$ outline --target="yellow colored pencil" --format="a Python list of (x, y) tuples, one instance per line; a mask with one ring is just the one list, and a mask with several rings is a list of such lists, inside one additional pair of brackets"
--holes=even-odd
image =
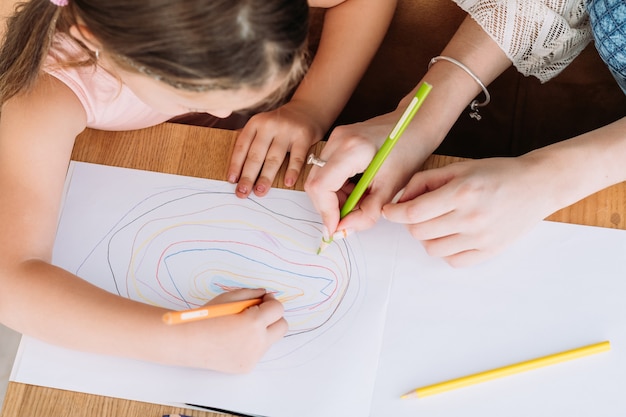
[(420, 398), (441, 393), (503, 377), (578, 358), (610, 350), (610, 341), (602, 342), (534, 359), (515, 364), (446, 381), (415, 389), (401, 396), (401, 399)]
[(260, 304), (263, 300), (260, 298), (254, 298), (256, 299), (251, 299), (226, 303), (208, 305), (195, 309), (180, 311), (171, 311), (164, 314), (162, 320), (167, 324), (178, 324), (228, 315), (237, 314), (249, 307)]

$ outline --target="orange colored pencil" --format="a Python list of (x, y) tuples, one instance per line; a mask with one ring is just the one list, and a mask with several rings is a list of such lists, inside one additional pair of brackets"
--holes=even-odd
[(260, 298), (254, 298), (256, 299), (251, 299), (220, 304), (208, 305), (198, 308), (189, 310), (168, 312), (163, 315), (162, 319), (165, 323), (170, 325), (184, 323), (239, 313), (249, 307), (260, 304), (263, 300)]

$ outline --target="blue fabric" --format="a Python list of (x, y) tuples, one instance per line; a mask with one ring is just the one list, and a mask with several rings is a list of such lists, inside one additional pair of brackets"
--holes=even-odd
[(626, 95), (626, 0), (591, 0), (587, 5), (596, 48), (613, 75)]

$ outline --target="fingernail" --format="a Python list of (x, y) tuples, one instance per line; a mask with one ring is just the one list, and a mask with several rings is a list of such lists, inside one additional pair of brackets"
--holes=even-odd
[(231, 183), (235, 183), (237, 180), (237, 178), (235, 174), (232, 174), (228, 175), (227, 181)]
[(330, 236), (328, 228), (324, 225), (322, 225), (322, 240), (328, 240)]
[(237, 186), (237, 191), (242, 194), (248, 194), (248, 190), (247, 187), (243, 186), (239, 186), (238, 188)]
[(265, 186), (261, 185), (257, 185), (256, 187), (256, 191), (259, 193), (264, 193), (266, 190)]
[(355, 231), (352, 229), (341, 229), (333, 234), (331, 238), (333, 240), (337, 240), (344, 239), (353, 233)]
[(405, 192), (405, 188), (402, 188), (393, 198), (390, 202), (394, 204), (397, 203), (404, 193)]

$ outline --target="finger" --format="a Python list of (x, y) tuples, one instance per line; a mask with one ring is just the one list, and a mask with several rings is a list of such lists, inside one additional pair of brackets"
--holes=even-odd
[(376, 224), (379, 218), (380, 211), (376, 212), (367, 211), (360, 208), (356, 208), (348, 214), (341, 220), (337, 226), (337, 232), (334, 233), (343, 232), (347, 235), (357, 231), (366, 230)]
[(237, 289), (225, 292), (215, 297), (206, 304), (218, 304), (222, 303), (240, 301), (264, 297), (267, 293), (266, 289), (261, 288), (253, 289), (246, 288), (242, 289)]
[[(251, 148), (245, 163), (238, 183), (237, 184), (235, 194), (241, 198), (247, 198), (254, 189), (258, 175), (263, 163), (264, 151), (262, 154), (253, 152)], [(270, 185), (266, 187), (272, 186)]]
[[(288, 329), (288, 323), (282, 315), (284, 314), (284, 307), (281, 303), (281, 315), (280, 319), (270, 324), (267, 328), (272, 343), (280, 339), (287, 333)], [(264, 302), (269, 302), (271, 301), (278, 302), (275, 297), (272, 293), (268, 293), (263, 298)]]
[(287, 150), (287, 145), (279, 141), (274, 139), (268, 149), (259, 175), (254, 188), (254, 193), (258, 196), (262, 196), (268, 193), (275, 178), (283, 163)]
[(486, 248), (484, 238), (468, 233), (457, 233), (434, 239), (422, 241), (422, 243), (426, 251), (430, 256), (444, 258), (450, 257), (468, 251), (483, 251), (483, 248)]
[(254, 186), (254, 181), (250, 179), (245, 177), (241, 177), (241, 178), (237, 184), (235, 190), (235, 195), (240, 198), (247, 198), (252, 191)]
[(263, 297), (263, 302), (257, 306), (250, 307), (243, 313), (252, 314), (256, 314), (256, 319), (260, 321), (266, 327), (280, 320), (283, 316), (284, 312), (284, 308), (282, 304), (272, 296), (267, 295)]
[(495, 254), (485, 251), (475, 250), (468, 250), (450, 256), (444, 257), (444, 260), (451, 266), (455, 268), (463, 268), (472, 266), (476, 265), (485, 261)]
[(267, 327), (268, 338), (271, 343), (273, 343), (279, 340), (285, 336), (289, 329), (288, 322), (284, 318), (280, 318), (279, 320), (271, 324)]
[(459, 236), (461, 235), (451, 235), (433, 239), (422, 241), (422, 245), (429, 256), (441, 258), (452, 256), (467, 250), (473, 250), (474, 248), (469, 245), (463, 243)]
[[(335, 192), (328, 191), (324, 193), (317, 193), (316, 197), (312, 199), (313, 203), (321, 218), (322, 223), (326, 228), (329, 234), (333, 234), (337, 229), (340, 218), (340, 212), (338, 196)], [(305, 184), (305, 191), (307, 188)]]
[(446, 187), (454, 178), (454, 173), (449, 171), (448, 166), (443, 168), (430, 170), (419, 172), (413, 175), (409, 182), (405, 187), (403, 192), (398, 196), (396, 205), (383, 208), (383, 215), (390, 220), (402, 223), (416, 223), (434, 218), (444, 214), (454, 209), (453, 200), (450, 189)]
[(230, 164), (227, 173), (227, 180), (232, 183), (236, 183), (238, 181), (251, 145), (256, 135), (256, 125), (250, 120), (244, 127), (236, 139), (231, 158)]
[[(253, 188), (266, 161), (267, 155), (273, 140), (273, 136), (260, 133), (262, 132), (257, 132), (255, 139), (250, 148), (242, 170), (240, 180), (238, 184), (237, 191), (238, 196), (248, 196), (253, 190)], [(282, 159), (278, 164), (279, 168), (282, 161)]]
[[(331, 158), (326, 163), (323, 167), (313, 166), (303, 186), (311, 199), (316, 209), (321, 215), (323, 224), (326, 226), (331, 235), (336, 231), (340, 218), (340, 206), (345, 200), (346, 193), (344, 191), (346, 186), (354, 187), (346, 181), (355, 175), (345, 164)], [(339, 201), (341, 196), (343, 201)]]
[[(382, 209), (383, 216), (388, 220), (393, 222), (407, 224), (412, 224), (424, 222), (444, 215), (453, 211), (456, 207), (452, 192), (445, 186), (423, 193), (415, 193), (415, 189), (409, 184), (399, 201), (403, 202), (385, 204)], [(424, 190), (429, 190), (428, 185), (420, 183), (416, 187)], [(405, 197), (407, 193), (410, 195), (418, 194), (408, 201)]]
[(382, 187), (375, 183), (365, 196), (364, 195), (354, 210), (343, 218), (339, 223), (338, 228), (353, 231), (365, 230), (372, 227), (377, 223), (381, 216), (383, 204), (391, 199), (390, 190), (383, 183)]
[(398, 201), (401, 203), (415, 198), (423, 194), (439, 189), (454, 179), (456, 174), (456, 165), (453, 164), (445, 167), (423, 171), (414, 174), (405, 188), (405, 192), (400, 197)]
[(467, 267), (475, 265), (486, 261), (501, 252), (509, 246), (509, 242), (505, 242), (496, 246), (483, 246), (472, 249), (457, 252), (455, 254), (443, 257), (443, 258), (447, 263), (456, 268)]
[(443, 215), (420, 223), (413, 223), (407, 224), (407, 228), (412, 236), (416, 239), (422, 241), (432, 240), (456, 234), (467, 232), (467, 222), (460, 221), (455, 211)]
[(294, 186), (304, 166), (312, 142), (301, 140), (293, 144), (290, 151), (288, 165), (285, 173), (284, 182), (285, 186), (290, 187)]
[(256, 196), (261, 197), (265, 196), (268, 193), (272, 186), (273, 180), (262, 174), (257, 180), (255, 184), (253, 184), (253, 191)]

